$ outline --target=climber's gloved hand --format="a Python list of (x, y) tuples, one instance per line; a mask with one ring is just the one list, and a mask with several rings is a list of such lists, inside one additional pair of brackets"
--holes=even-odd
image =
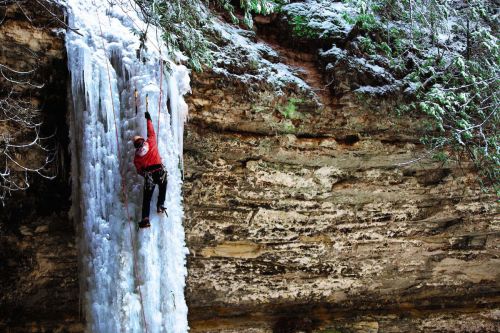
[(151, 120), (151, 116), (149, 112), (145, 112), (145, 117), (147, 120)]

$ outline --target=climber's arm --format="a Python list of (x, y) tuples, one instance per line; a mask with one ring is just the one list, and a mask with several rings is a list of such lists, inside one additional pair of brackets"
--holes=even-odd
[(147, 137), (148, 141), (154, 141), (156, 144), (156, 135), (155, 133), (153, 124), (149, 112), (147, 112), (145, 113), (145, 117), (147, 120)]

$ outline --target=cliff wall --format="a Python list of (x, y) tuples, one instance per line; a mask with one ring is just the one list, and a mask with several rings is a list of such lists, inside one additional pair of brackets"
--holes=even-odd
[[(55, 180), (46, 179), (34, 174), (28, 175), (29, 188), (25, 191), (12, 192), (12, 196), (7, 198), (5, 206), (0, 206), (0, 331), (15, 332), (83, 332), (83, 326), (79, 319), (79, 301), (77, 251), (73, 225), (68, 216), (70, 205), (69, 165), (67, 154), (68, 132), (66, 122), (66, 90), (67, 71), (64, 40), (64, 33), (58, 33), (63, 27), (43, 6), (46, 2), (26, 1), (16, 1), (0, 5), (0, 13), (4, 18), (0, 26), (0, 64), (16, 70), (36, 69), (31, 81), (44, 87), (38, 88), (28, 85), (14, 85), (18, 99), (25, 99), (41, 111), (44, 124), (41, 129), (42, 135), (55, 135), (53, 140), (44, 142), (57, 153), (57, 159), (49, 167), (48, 174), (57, 176)], [(46, 157), (28, 148), (18, 157), (25, 166), (34, 168), (43, 164)], [(14, 135), (20, 144), (31, 140), (25, 128), (11, 125), (6, 121), (7, 127), (2, 127), (2, 134)], [(48, 9), (60, 18), (64, 19), (62, 10), (50, 5)], [(2, 80), (2, 99), (8, 84)], [(13, 176), (22, 175), (21, 170), (13, 169)], [(10, 74), (4, 69), (3, 74)]]
[[(187, 240), (190, 251), (187, 294), (191, 332), (496, 332), (500, 330), (499, 289), (499, 221), (494, 200), (482, 192), (468, 163), (446, 164), (420, 158), (424, 150), (419, 143), (418, 118), (397, 118), (390, 113), (396, 100), (371, 103), (361, 100), (350, 91), (349, 82), (338, 80), (335, 84), (343, 89), (341, 95), (332, 95), (326, 90), (316, 52), (284, 47), (271, 38), (269, 42), (280, 54), (268, 53), (271, 63), (283, 61), (305, 69), (301, 75), (312, 87), (321, 89), (316, 97), (290, 84), (280, 96), (264, 82), (244, 83), (233, 76), (209, 71), (193, 75), (190, 119), (185, 138), (185, 199)], [(78, 268), (74, 229), (68, 215), (70, 205), (67, 155), (66, 100), (66, 72), (64, 38), (51, 28), (60, 28), (53, 17), (34, 7), (23, 7), (28, 13), (37, 12), (35, 26), (18, 6), (9, 6), (5, 22), (0, 27), (2, 45), (0, 62), (15, 67), (20, 54), (14, 50), (27, 48), (36, 53), (45, 87), (32, 95), (47, 117), (46, 123), (59, 129), (60, 172), (56, 182), (34, 177), (29, 191), (15, 194), (1, 210), (0, 240), (0, 329), (14, 332), (83, 331), (78, 305)], [(253, 64), (241, 61), (240, 66), (226, 67), (233, 74), (254, 72)], [(350, 77), (348, 68), (336, 67), (336, 78)]]
[(329, 94), (326, 81), (313, 68), (321, 68), (317, 52), (278, 45), (278, 37), (263, 36), (280, 53), (275, 61), (285, 61), (302, 71), (301, 77), (320, 95), (316, 99), (297, 89), (290, 89), (285, 96), (276, 96), (264, 81), (250, 85), (237, 77), (255, 71), (251, 63), (241, 62), (238, 71), (226, 65), (227, 75), (204, 73), (194, 75), (185, 148), (185, 197), (187, 238), (190, 250), (187, 294), (192, 332), (495, 332), (500, 329), (498, 303), (500, 265), (498, 232), (499, 224), (494, 198), (481, 192), (469, 163), (445, 164), (428, 159), (420, 142), (421, 119), (417, 117), (397, 117), (393, 111), (399, 98), (364, 101), (352, 92), (346, 79), (368, 80), (363, 74), (336, 63), (336, 81), (330, 83), (332, 92), (342, 90), (342, 94)]

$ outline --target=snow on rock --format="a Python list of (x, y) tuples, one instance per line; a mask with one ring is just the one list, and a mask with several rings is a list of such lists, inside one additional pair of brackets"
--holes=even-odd
[(313, 95), (311, 87), (303, 80), (297, 76), (295, 70), (288, 66), (279, 62), (279, 55), (271, 47), (264, 43), (257, 43), (251, 40), (249, 34), (253, 34), (253, 32), (241, 29), (225, 23), (215, 18), (212, 22), (212, 28), (213, 32), (222, 42), (222, 46), (217, 46), (214, 56), (214, 61), (213, 72), (239, 81), (249, 85), (264, 82), (275, 90), (276, 95), (281, 96), (285, 94), (286, 89), (291, 86), (297, 87), (299, 91), (309, 93)]
[(335, 61), (339, 59), (346, 58), (348, 53), (344, 50), (336, 46), (332, 46), (331, 48), (325, 51), (321, 50), (320, 51), (319, 53), (320, 57), (328, 61)]
[(382, 96), (387, 96), (394, 93), (398, 91), (400, 91), (402, 83), (398, 81), (394, 84), (379, 86), (363, 86), (359, 88), (354, 90), (354, 92), (362, 94), (381, 97)]
[[(187, 106), (182, 96), (190, 90), (188, 69), (166, 58), (167, 50), (151, 25), (148, 30), (148, 38), (140, 60), (136, 52), (139, 48), (139, 37), (133, 32), (144, 31), (146, 26), (132, 6), (132, 2), (118, 1), (111, 5), (105, 0), (67, 0), (68, 24), (79, 32), (68, 31), (66, 39), (73, 105), (70, 121), (73, 188), (73, 215), (78, 227), (81, 252), (81, 280), (88, 332), (112, 333), (117, 332), (188, 332), (187, 309), (183, 293), (186, 275), (185, 258), (187, 252), (182, 222), (183, 212), (181, 190), (181, 177), (183, 128), (187, 115)], [(146, 123), (144, 117), (146, 93), (149, 97), (149, 108), (157, 134), (160, 152), (168, 173), (167, 207), (168, 217), (158, 216), (152, 208), (150, 229), (136, 230), (136, 224), (140, 217), (143, 179), (137, 175), (132, 162), (134, 151), (131, 139), (136, 134), (146, 135)], [(161, 102), (159, 109), (160, 83), (160, 50), (168, 65), (164, 67)], [(136, 87), (139, 93), (138, 114), (135, 110), (134, 91)], [(156, 192), (151, 203), (154, 208), (156, 202)], [(126, 188), (122, 194), (122, 183)]]
[(324, 64), (325, 70), (329, 75), (330, 80), (336, 81), (336, 89), (335, 93), (340, 93), (353, 90), (357, 93), (378, 96), (384, 96), (400, 90), (402, 83), (400, 80), (396, 80), (392, 74), (385, 68), (375, 63), (384, 64), (383, 60), (376, 57), (369, 59), (363, 58), (348, 54), (348, 52), (335, 46), (325, 51), (320, 50), (319, 54), (321, 62)]
[(345, 37), (354, 26), (344, 18), (354, 15), (355, 10), (345, 3), (340, 1), (320, 0), (307, 0), (303, 2), (297, 2), (286, 5), (282, 7), (282, 14), (299, 30), (308, 31), (320, 39), (339, 38)]
[(368, 75), (377, 76), (387, 82), (393, 82), (394, 80), (393, 76), (384, 69), (384, 68), (374, 64), (371, 64), (367, 59), (363, 58), (356, 58), (354, 57), (350, 60), (352, 60), (353, 64)]

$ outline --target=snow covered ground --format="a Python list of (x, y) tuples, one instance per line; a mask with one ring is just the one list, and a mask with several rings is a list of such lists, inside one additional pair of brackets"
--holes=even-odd
[[(187, 308), (183, 293), (186, 275), (185, 258), (187, 251), (182, 223), (183, 215), (181, 187), (182, 183), (182, 150), (183, 128), (187, 113), (187, 106), (182, 96), (189, 91), (189, 72), (183, 65), (177, 65), (166, 57), (167, 51), (154, 27), (149, 26), (146, 44), (138, 60), (139, 38), (136, 31), (144, 31), (147, 27), (138, 16), (130, 2), (118, 0), (111, 5), (105, 0), (66, 0), (69, 23), (77, 32), (69, 30), (66, 38), (73, 107), (70, 119), (73, 189), (73, 214), (79, 230), (81, 253), (81, 282), (88, 332), (172, 332), (187, 332)], [(137, 175), (132, 162), (134, 151), (131, 139), (136, 134), (147, 135), (144, 116), (146, 95), (149, 95), (149, 110), (158, 133), (159, 149), (168, 173), (167, 207), (168, 217), (158, 216), (152, 208), (151, 228), (137, 230), (136, 225), (140, 218), (143, 180)], [(134, 89), (139, 91), (138, 105), (139, 113), (135, 112)], [(168, 66), (163, 66), (164, 74), (160, 75), (160, 56), (167, 61)], [(151, 204), (156, 205), (157, 189)]]

